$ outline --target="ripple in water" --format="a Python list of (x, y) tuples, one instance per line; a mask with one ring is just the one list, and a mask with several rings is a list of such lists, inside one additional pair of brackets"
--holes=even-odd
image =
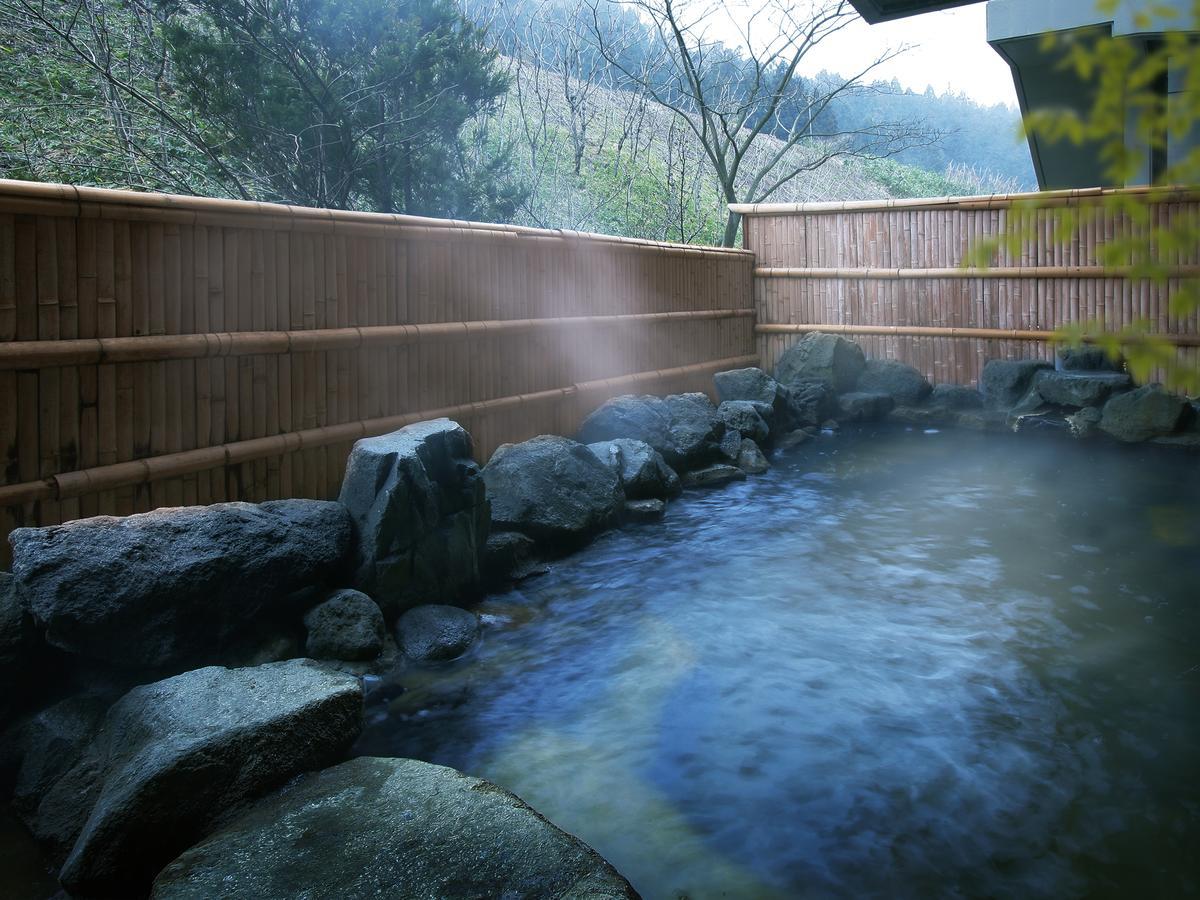
[(374, 691), (362, 753), (409, 755), (451, 765), (506, 786), (610, 859), (647, 898), (1187, 896), (1200, 890), (1192, 871), (1200, 852), (1200, 814), (1196, 584), (1200, 582), (1200, 484), (1194, 459), (1040, 441), (895, 431), (818, 441), (779, 459), (769, 475), (674, 503), (665, 522), (612, 533), (542, 577), (484, 603), (488, 632), (473, 657), (441, 670), (399, 672), (400, 693), (386, 681)]

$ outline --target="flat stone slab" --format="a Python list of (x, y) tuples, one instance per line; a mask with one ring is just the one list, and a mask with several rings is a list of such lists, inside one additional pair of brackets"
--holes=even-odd
[(359, 758), (302, 779), (260, 802), (168, 865), (154, 881), (153, 900), (272, 900), (296, 897), (327, 898), (531, 898), (575, 898), (593, 900), (629, 900), (638, 896), (626, 880), (591, 848), (559, 829), (517, 797), (499, 787), (448, 768), (408, 759)]

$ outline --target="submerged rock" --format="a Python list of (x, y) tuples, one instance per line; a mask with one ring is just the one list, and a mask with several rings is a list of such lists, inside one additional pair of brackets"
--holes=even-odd
[(173, 667), (214, 656), (251, 621), (281, 610), (291, 592), (338, 577), (344, 570), (354, 536), (348, 511), (340, 503), (305, 500), (283, 500), (257, 504), (239, 502), (158, 510), (122, 518), (101, 516), (44, 528), (23, 528), (12, 531), (13, 567), (35, 620), (46, 629), (46, 641), (64, 650), (122, 666)]
[(747, 438), (758, 443), (766, 442), (770, 432), (767, 417), (771, 415), (771, 409), (764, 404), (752, 401), (723, 401), (718, 408), (718, 413), (725, 424), (727, 433), (731, 431), (738, 433), (740, 438)]
[(748, 438), (744, 438), (741, 443), (740, 449), (737, 460), (737, 467), (747, 474), (762, 474), (769, 470), (769, 463), (759, 447), (754, 441)]
[(616, 471), (627, 499), (667, 498), (678, 495), (681, 489), (679, 478), (673, 469), (667, 465), (661, 454), (645, 442), (633, 439), (615, 439), (587, 445), (589, 449), (600, 459)]
[(625, 516), (627, 520), (637, 522), (656, 521), (664, 517), (667, 506), (666, 501), (659, 499), (628, 500), (624, 505)]
[(664, 401), (671, 417), (671, 433), (679, 458), (679, 464), (684, 468), (695, 468), (716, 459), (721, 455), (725, 426), (708, 396), (698, 392), (667, 396)]
[(453, 898), (481, 897), (628, 900), (638, 897), (628, 882), (593, 850), (555, 826), (515, 796), (494, 785), (444, 767), (408, 759), (359, 758), (306, 777), (260, 801), (167, 866), (156, 879), (152, 896), (157, 900), (254, 900), (302, 896), (325, 898)]
[(736, 466), (721, 464), (714, 464), (707, 467), (686, 473), (683, 477), (683, 482), (686, 487), (717, 487), (733, 481), (738, 481), (746, 479), (746, 473)]
[(307, 613), (304, 622), (307, 632), (305, 651), (309, 658), (354, 661), (376, 660), (382, 651), (386, 632), (383, 614), (377, 604), (367, 595), (352, 589), (343, 589), (335, 592)]
[(1181, 425), (1188, 410), (1188, 404), (1181, 398), (1168, 392), (1158, 384), (1151, 384), (1114, 397), (1104, 405), (1099, 427), (1108, 434), (1124, 442), (1138, 442), (1172, 433)]
[(474, 613), (458, 607), (431, 604), (414, 607), (401, 616), (397, 624), (397, 637), (400, 648), (408, 658), (423, 662), (446, 661), (462, 656), (470, 647), (479, 635), (480, 625), (479, 617)]
[(1049, 363), (1039, 360), (990, 360), (985, 363), (980, 380), (980, 390), (987, 402), (995, 406), (1012, 407), (1024, 398), (1032, 385), (1034, 379), (1040, 371), (1051, 368)]
[(143, 896), (160, 868), (201, 837), (223, 811), (277, 788), (298, 774), (332, 764), (344, 755), (362, 728), (363, 694), (358, 680), (302, 659), (245, 669), (204, 668), (133, 689), (111, 708), (97, 737), (75, 768), (91, 767), (100, 790), (59, 876), (68, 891), (86, 896)]
[(1060, 406), (1080, 407), (1101, 406), (1111, 394), (1130, 389), (1133, 381), (1127, 374), (1104, 372), (1099, 373), (1058, 371), (1048, 369), (1037, 372), (1032, 387), (1046, 402)]
[(675, 466), (680, 459), (671, 430), (671, 413), (663, 399), (647, 395), (623, 395), (608, 400), (585, 419), (579, 430), (577, 437), (584, 445), (621, 438), (635, 439), (646, 443), (661, 454), (669, 465)]
[(349, 457), (339, 497), (351, 514), (358, 539), (354, 586), (375, 598), (390, 619), (419, 602), (456, 600), (477, 590), (480, 582), (480, 568), (489, 522), (483, 482), (472, 454), (471, 436), (456, 422), (444, 418), (414, 424), (388, 434), (356, 441)]
[(890, 395), (882, 393), (856, 392), (841, 394), (838, 398), (838, 410), (837, 419), (841, 422), (862, 422), (875, 421), (888, 415), (894, 405), (894, 401)]
[(541, 436), (518, 444), (504, 444), (497, 449), (483, 471), (493, 521), (500, 531), (520, 531), (553, 551), (573, 549), (616, 522), (624, 498), (617, 473), (583, 445), (569, 439), (555, 436)]
[(807, 442), (819, 434), (819, 429), (809, 428), (795, 429), (777, 440), (775, 445), (778, 449), (785, 450), (795, 447)]
[(859, 392), (888, 394), (892, 398), (896, 406), (913, 406), (922, 402), (931, 392), (932, 388), (925, 376), (915, 368), (896, 360), (880, 359), (868, 359), (854, 389)]
[(862, 350), (856, 343), (838, 335), (815, 332), (806, 335), (782, 354), (776, 365), (774, 376), (779, 383), (790, 389), (797, 382), (816, 379), (825, 382), (838, 393), (853, 391), (866, 366), (866, 361)]

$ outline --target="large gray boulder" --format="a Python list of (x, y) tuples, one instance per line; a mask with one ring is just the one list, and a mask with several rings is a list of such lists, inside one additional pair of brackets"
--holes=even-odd
[(617, 473), (599, 459), (585, 446), (569, 439), (555, 436), (540, 436), (518, 444), (504, 444), (498, 448), (482, 471), (490, 503), (493, 524), (500, 530), (520, 531), (550, 549), (572, 549), (616, 522), (624, 498)]
[(769, 436), (768, 418), (773, 411), (764, 404), (753, 401), (723, 401), (718, 408), (718, 413), (725, 425), (727, 432), (737, 432), (741, 438), (746, 438), (759, 443), (765, 442)]
[(990, 360), (985, 363), (980, 380), (980, 391), (988, 403), (1001, 407), (1013, 407), (1025, 397), (1039, 371), (1051, 368), (1049, 363), (1039, 360)]
[(262, 900), (291, 897), (330, 898), (498, 898), (620, 900), (638, 895), (615, 869), (582, 842), (559, 829), (511, 793), (492, 784), (440, 766), (414, 760), (365, 757), (308, 776), (257, 803), (167, 866), (154, 882), (153, 900)]
[(1132, 379), (1125, 373), (1099, 372), (1060, 371), (1047, 369), (1038, 372), (1033, 382), (1034, 390), (1046, 402), (1060, 406), (1079, 407), (1102, 406), (1110, 395), (1132, 388)]
[(872, 393), (880, 393), (890, 395), (897, 406), (914, 406), (920, 404), (932, 391), (931, 385), (922, 373), (915, 368), (897, 360), (881, 359), (871, 359), (866, 362), (865, 368), (859, 377), (855, 390), (859, 392)]
[(309, 658), (354, 661), (368, 661), (378, 658), (383, 649), (386, 631), (384, 617), (377, 603), (364, 593), (351, 589), (342, 589), (335, 592), (308, 612), (304, 619), (306, 631), (305, 653)]
[(787, 405), (786, 428), (791, 429), (814, 426), (819, 426), (831, 418), (837, 410), (836, 396), (833, 387), (828, 383), (819, 379), (801, 379), (792, 382), (786, 389)]
[(790, 388), (797, 382), (812, 379), (824, 381), (838, 393), (853, 391), (866, 365), (865, 355), (857, 344), (838, 335), (813, 332), (806, 335), (782, 354), (776, 365), (774, 378), (785, 387)]
[(678, 495), (682, 489), (678, 475), (665, 461), (661, 454), (648, 444), (640, 440), (619, 438), (608, 441), (589, 444), (588, 448), (603, 462), (617, 472), (625, 495), (628, 500), (667, 498)]
[(789, 408), (789, 392), (773, 378), (761, 369), (754, 367), (715, 373), (714, 384), (718, 399), (722, 403), (729, 401), (754, 403), (771, 429), (790, 427), (791, 423)]
[(635, 439), (647, 443), (662, 455), (669, 465), (674, 466), (680, 461), (671, 429), (671, 414), (663, 399), (652, 396), (623, 395), (608, 400), (588, 416), (581, 425), (577, 437), (585, 445), (621, 438)]
[(667, 396), (664, 401), (671, 418), (671, 433), (679, 459), (679, 465), (685, 469), (702, 466), (721, 456), (721, 445), (725, 432), (725, 425), (708, 396), (698, 392)]
[(283, 500), (257, 504), (234, 502), (210, 506), (163, 509), (122, 518), (99, 516), (50, 527), (18, 529), (12, 532), (13, 567), (31, 612), (50, 644), (70, 652), (123, 666), (178, 668), (190, 662), (212, 659), (251, 622), (281, 611), (292, 592), (342, 576), (354, 533), (347, 510), (338, 502)]
[(397, 636), (400, 649), (411, 659), (426, 662), (451, 660), (463, 655), (475, 641), (480, 631), (480, 619), (475, 613), (453, 606), (431, 604), (414, 607), (401, 616), (397, 624)]
[(489, 520), (484, 487), (477, 464), (473, 461), (471, 436), (456, 422), (444, 418), (411, 425), (389, 434), (357, 441), (350, 455), (338, 500), (350, 511), (358, 539), (354, 586), (375, 598), (389, 619), (419, 602), (453, 601), (477, 591)]
[(1104, 405), (1099, 428), (1122, 442), (1137, 442), (1172, 433), (1183, 423), (1189, 405), (1181, 398), (1168, 392), (1159, 385), (1151, 384), (1114, 397)]
[(95, 800), (59, 876), (67, 891), (85, 896), (131, 897), (144, 895), (158, 870), (201, 837), (224, 811), (277, 788), (299, 774), (329, 766), (344, 756), (362, 728), (363, 692), (357, 679), (306, 660), (294, 660), (247, 669), (203, 668), (131, 690), (107, 714), (100, 732), (76, 768), (90, 769), (98, 786)]

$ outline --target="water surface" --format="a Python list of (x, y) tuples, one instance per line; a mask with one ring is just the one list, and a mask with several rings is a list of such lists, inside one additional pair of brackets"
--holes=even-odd
[(435, 671), (411, 670), (374, 685), (360, 752), (428, 758), (501, 783), (611, 860), (647, 898), (1190, 896), (1200, 891), (1200, 645), (1200, 467), (1193, 456), (1037, 439), (896, 430), (820, 439), (776, 459), (770, 474), (675, 502), (663, 523), (626, 528), (480, 607), (489, 628), (471, 657)]

